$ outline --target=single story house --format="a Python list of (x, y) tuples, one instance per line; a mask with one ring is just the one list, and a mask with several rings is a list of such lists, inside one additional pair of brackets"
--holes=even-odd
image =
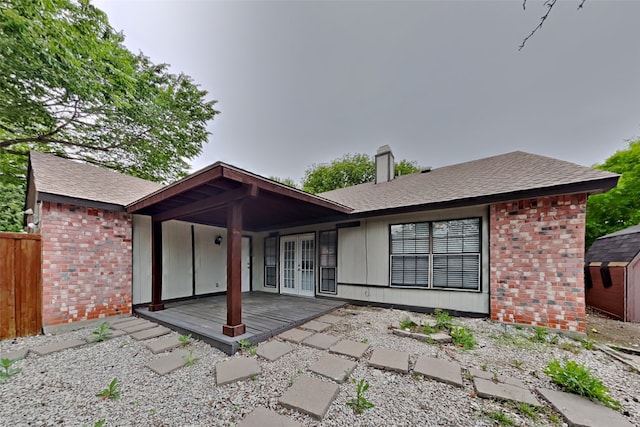
[(585, 332), (584, 241), (587, 195), (606, 191), (617, 185), (618, 175), (547, 157), (518, 151), (395, 178), (392, 149), (385, 145), (376, 152), (376, 181), (313, 196), (220, 161), (169, 185), (162, 186), (92, 166), (33, 152), (30, 159), (27, 206), (36, 212), (26, 221), (38, 223), (43, 242), (43, 325), (48, 326), (130, 312), (132, 305), (147, 304), (150, 311), (164, 309), (164, 301), (227, 292), (227, 322), (223, 327), (224, 335), (237, 336), (244, 332), (241, 309), (242, 291), (280, 293), (304, 297), (327, 298), (428, 311), (438, 308), (461, 314), (487, 316), (496, 321), (534, 325), (580, 332)]
[(586, 298), (587, 305), (595, 308), (607, 314), (623, 321), (632, 322), (640, 322), (640, 225), (636, 225), (598, 238), (586, 253), (585, 272)]

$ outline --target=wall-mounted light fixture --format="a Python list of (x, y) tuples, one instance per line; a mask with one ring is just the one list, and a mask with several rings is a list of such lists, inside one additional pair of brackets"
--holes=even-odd
[(40, 222), (36, 222), (36, 223), (31, 222), (27, 224), (27, 227), (32, 230), (35, 230), (39, 223)]
[(26, 215), (32, 215), (34, 212), (32, 208), (29, 208), (22, 212), (22, 213)]
[(221, 245), (223, 238), (221, 235), (219, 235), (215, 238), (214, 243), (217, 245)]

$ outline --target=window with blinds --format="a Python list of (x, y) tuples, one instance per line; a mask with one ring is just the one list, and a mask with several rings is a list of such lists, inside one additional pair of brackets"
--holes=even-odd
[(319, 291), (322, 293), (330, 293), (335, 294), (337, 281), (336, 275), (337, 259), (337, 230), (330, 230), (328, 231), (322, 231), (319, 233), (320, 277), (320, 287)]
[(264, 286), (266, 287), (273, 288), (277, 287), (277, 237), (273, 236), (274, 237), (268, 237), (264, 239), (264, 267), (265, 271), (264, 276)]
[(428, 288), (449, 289), (480, 290), (481, 218), (476, 218), (454, 220), (392, 225), (390, 230), (391, 250), (391, 286), (411, 286)]

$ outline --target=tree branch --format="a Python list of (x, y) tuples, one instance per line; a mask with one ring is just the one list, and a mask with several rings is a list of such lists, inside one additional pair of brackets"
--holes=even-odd
[[(518, 49), (520, 51), (523, 49), (527, 41), (541, 28), (548, 17), (551, 11), (555, 5), (557, 0), (546, 0), (543, 5), (548, 8), (546, 12), (540, 19), (540, 21), (537, 26), (533, 29), (529, 35), (525, 37)], [(523, 0), (523, 9), (527, 8), (526, 7), (526, 0)]]
[(55, 139), (46, 137), (43, 135), (34, 137), (19, 138), (1, 141), (0, 142), (0, 149), (8, 151), (7, 147), (17, 144), (21, 143), (36, 142), (48, 144), (57, 144), (88, 149), (93, 150), (108, 152), (108, 148), (98, 147), (86, 144), (75, 143), (70, 141), (62, 140)]

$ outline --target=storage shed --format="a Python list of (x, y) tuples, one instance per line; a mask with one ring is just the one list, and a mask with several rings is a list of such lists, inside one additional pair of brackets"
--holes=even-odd
[(640, 224), (623, 230), (598, 238), (586, 253), (585, 272), (586, 300), (588, 305), (618, 319), (629, 322), (640, 322)]

